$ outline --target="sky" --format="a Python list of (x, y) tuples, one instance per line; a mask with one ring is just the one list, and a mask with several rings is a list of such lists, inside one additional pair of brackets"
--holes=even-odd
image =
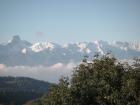
[(12, 38), (13, 35), (19, 35), (23, 39), (29, 41), (33, 43), (38, 42), (50, 41), (58, 43), (79, 42), (87, 41), (86, 42), (98, 40), (104, 40), (110, 42), (115, 40), (120, 41), (136, 42), (136, 43), (140, 42), (140, 0), (0, 0), (0, 42), (5, 42)]

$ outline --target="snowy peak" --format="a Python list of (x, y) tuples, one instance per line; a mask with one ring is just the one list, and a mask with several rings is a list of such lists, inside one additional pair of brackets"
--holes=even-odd
[(120, 49), (125, 51), (132, 50), (140, 51), (140, 46), (139, 48), (140, 44), (136, 44), (127, 42), (115, 41), (114, 42), (110, 44), (112, 46), (120, 48)]
[(76, 46), (80, 48), (80, 51), (84, 51), (85, 50), (87, 46), (86, 47), (86, 43), (85, 43), (79, 42), (81, 43), (75, 43), (78, 45)]
[(76, 43), (77, 47), (78, 47), (80, 52), (83, 52), (88, 54), (92, 52), (91, 51), (87, 46), (88, 46), (88, 43), (84, 42), (78, 42), (80, 43)]
[(33, 50), (31, 51), (38, 52), (42, 51), (46, 49), (53, 50), (54, 48), (54, 44), (53, 44), (50, 42), (44, 42), (40, 43), (37, 43), (33, 44), (30, 48)]
[(102, 47), (102, 44), (98, 41), (94, 41), (95, 46), (96, 44), (97, 51), (103, 55), (104, 55), (104, 53), (101, 47)]
[(27, 52), (27, 49), (25, 48), (24, 48), (20, 51), (24, 54), (28, 53)]

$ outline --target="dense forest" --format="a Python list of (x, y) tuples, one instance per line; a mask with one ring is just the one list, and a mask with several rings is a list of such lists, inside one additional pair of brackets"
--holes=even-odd
[(80, 64), (75, 68), (72, 76), (70, 79), (66, 77), (61, 78), (59, 84), (54, 86), (50, 88), (48, 94), (43, 96), (39, 99), (31, 101), (30, 101), (25, 105), (140, 105), (140, 61), (139, 59), (135, 59), (135, 61), (131, 66), (127, 63), (121, 63), (116, 59), (107, 55), (100, 57), (97, 55), (91, 62), (87, 61), (87, 58), (85, 57), (81, 64)]
[(21, 105), (27, 102), (27, 101), (35, 99), (40, 97), (46, 93), (48, 92), (48, 88), (49, 88), (51, 84), (47, 82), (37, 80), (25, 77), (0, 77), (0, 104), (5, 105)]

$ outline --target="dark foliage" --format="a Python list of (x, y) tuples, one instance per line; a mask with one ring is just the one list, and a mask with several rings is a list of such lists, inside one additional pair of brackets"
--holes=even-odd
[(86, 57), (81, 64), (76, 67), (70, 80), (67, 78), (62, 78), (57, 86), (52, 87), (47, 95), (37, 100), (29, 102), (28, 105), (140, 105), (140, 62), (136, 61), (132, 67), (128, 64), (122, 64), (114, 58), (107, 55), (100, 58), (96, 57), (92, 62), (88, 63)]
[(24, 77), (0, 77), (0, 104), (7, 105), (21, 105), (30, 100), (35, 99), (40, 97), (46, 93), (48, 92), (48, 88), (50, 87), (50, 83), (48, 83), (46, 82), (33, 79)]

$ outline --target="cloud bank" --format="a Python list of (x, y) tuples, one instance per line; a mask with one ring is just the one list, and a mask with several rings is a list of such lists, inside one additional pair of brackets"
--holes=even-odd
[(70, 76), (72, 73), (73, 69), (75, 66), (76, 65), (72, 62), (70, 62), (67, 64), (58, 63), (48, 67), (44, 66), (31, 66), (33, 67), (29, 66), (10, 66), (10, 67), (3, 65), (5, 64), (0, 64), (0, 76), (20, 76), (29, 77), (37, 79), (46, 81), (54, 83), (58, 83), (58, 82), (62, 75), (63, 76)]

